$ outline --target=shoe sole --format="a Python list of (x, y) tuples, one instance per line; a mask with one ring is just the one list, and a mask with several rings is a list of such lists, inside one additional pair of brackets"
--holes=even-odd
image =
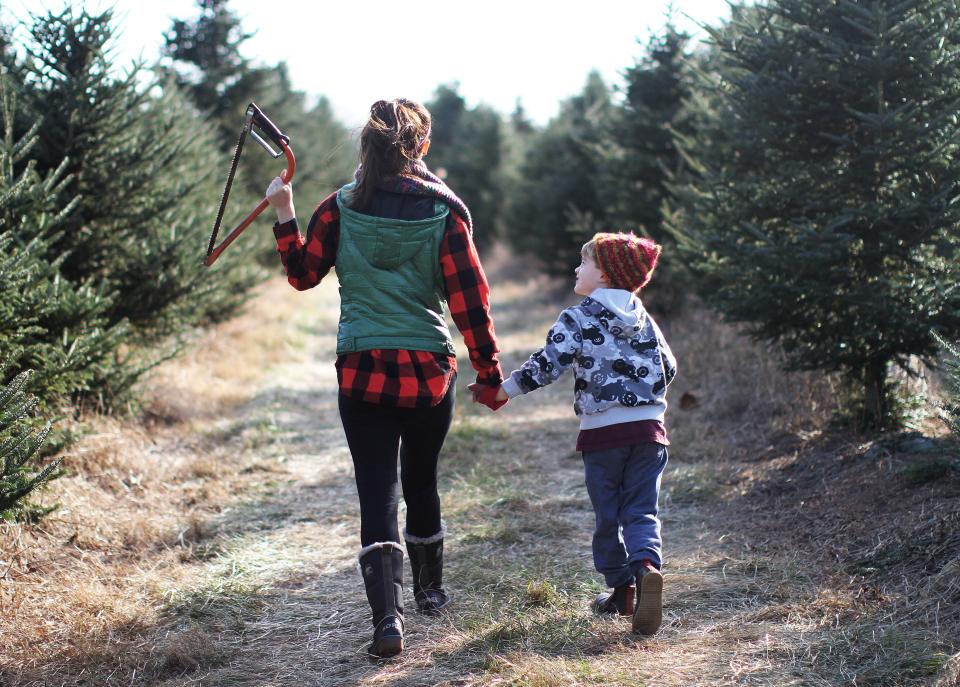
[(641, 579), (638, 589), (632, 621), (632, 631), (637, 634), (646, 635), (654, 635), (662, 623), (662, 605), (663, 575), (658, 571), (649, 571)]

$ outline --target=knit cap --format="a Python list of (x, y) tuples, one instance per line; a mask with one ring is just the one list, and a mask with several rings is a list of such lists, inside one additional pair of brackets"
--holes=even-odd
[(636, 292), (643, 288), (649, 281), (656, 266), (662, 247), (649, 239), (636, 236), (632, 233), (610, 233), (602, 232), (594, 235), (593, 239), (598, 265), (609, 279), (611, 287)]

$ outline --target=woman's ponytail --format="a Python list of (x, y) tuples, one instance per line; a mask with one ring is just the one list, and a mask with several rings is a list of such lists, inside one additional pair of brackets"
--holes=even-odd
[(420, 159), (423, 145), (429, 139), (431, 128), (431, 117), (426, 108), (415, 102), (403, 98), (390, 101), (379, 100), (371, 107), (370, 116), (362, 131), (360, 139), (360, 162), (356, 183), (350, 203), (352, 208), (362, 212), (370, 207), (376, 190), (390, 178), (409, 172)]

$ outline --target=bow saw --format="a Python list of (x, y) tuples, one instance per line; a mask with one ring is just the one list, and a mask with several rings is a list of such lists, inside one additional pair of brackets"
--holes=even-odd
[[(269, 204), (266, 197), (233, 229), (219, 245), (215, 245), (246, 137), (248, 134), (274, 158), (284, 155), (287, 160), (287, 167), (280, 175), (285, 184), (293, 178), (296, 168), (296, 162), (293, 152), (289, 146), (289, 139), (252, 101), (247, 108), (243, 125), (222, 196), (210, 239), (206, 256), (203, 261), (205, 266), (210, 267), (225, 249), (238, 237)], [(264, 138), (258, 134), (254, 127), (260, 130), (263, 135), (279, 147), (279, 151), (274, 150)]]

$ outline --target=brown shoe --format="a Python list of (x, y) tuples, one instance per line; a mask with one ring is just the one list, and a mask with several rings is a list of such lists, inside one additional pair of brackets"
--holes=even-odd
[(652, 635), (656, 633), (662, 623), (662, 603), (663, 577), (661, 572), (649, 561), (645, 561), (636, 577), (636, 598), (632, 621), (632, 629), (634, 633), (645, 635)]
[(614, 588), (612, 592), (607, 592), (597, 595), (593, 603), (593, 610), (598, 613), (605, 614), (618, 614), (622, 616), (629, 616), (633, 615), (635, 588), (634, 584), (631, 583)]

